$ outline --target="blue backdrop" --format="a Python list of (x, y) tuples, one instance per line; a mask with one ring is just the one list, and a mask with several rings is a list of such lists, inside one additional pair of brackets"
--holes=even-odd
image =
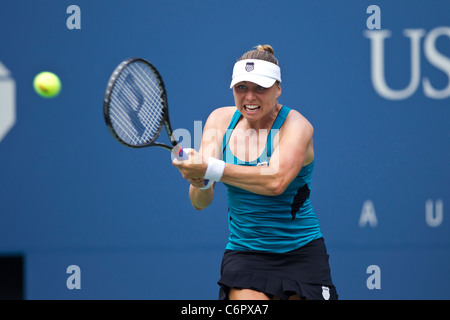
[[(21, 0), (0, 2), (0, 132), (0, 256), (22, 254), (25, 259), (25, 299), (217, 299), (221, 257), (228, 237), (226, 195), (223, 185), (217, 185), (214, 203), (201, 213), (193, 210), (188, 197), (188, 184), (171, 164), (170, 153), (161, 149), (129, 149), (118, 144), (107, 131), (102, 114), (103, 93), (110, 74), (122, 59), (137, 56), (148, 59), (160, 69), (167, 87), (173, 127), (188, 129), (194, 138), (195, 121), (204, 121), (214, 108), (233, 104), (232, 92), (228, 89), (233, 64), (241, 54), (259, 44), (271, 43), (281, 64), (283, 76), (281, 103), (293, 107), (313, 123), (316, 164), (312, 187), (312, 201), (328, 246), (333, 278), (341, 299), (450, 299), (450, 229), (447, 216), (450, 205), (450, 82), (450, 4), (445, 1), (354, 1), (238, 0), (96, 1)], [(61, 76), (62, 93), (54, 99), (43, 99), (31, 87), (34, 76), (45, 69)], [(81, 271), (81, 289), (69, 289), (66, 284), (69, 265), (78, 265)], [(79, 7), (79, 16), (67, 9), (71, 4)], [(370, 5), (377, 5), (379, 10), (366, 12)]]

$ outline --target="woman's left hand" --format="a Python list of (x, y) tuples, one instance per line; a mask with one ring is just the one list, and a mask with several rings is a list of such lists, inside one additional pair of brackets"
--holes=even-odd
[(189, 159), (180, 161), (176, 158), (173, 159), (172, 164), (177, 167), (181, 174), (183, 178), (187, 179), (194, 187), (200, 188), (204, 186), (204, 177), (207, 167), (207, 163), (199, 153), (193, 149), (186, 148), (182, 150), (189, 155)]

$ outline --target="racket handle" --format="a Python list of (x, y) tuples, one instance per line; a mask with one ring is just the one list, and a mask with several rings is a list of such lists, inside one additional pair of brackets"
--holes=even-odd
[(174, 157), (181, 161), (189, 159), (189, 154), (182, 149), (180, 145), (176, 145), (172, 150), (172, 153)]
[(204, 179), (204, 182), (205, 186), (199, 189), (204, 190), (208, 189), (213, 185), (214, 181), (212, 180), (211, 180)]

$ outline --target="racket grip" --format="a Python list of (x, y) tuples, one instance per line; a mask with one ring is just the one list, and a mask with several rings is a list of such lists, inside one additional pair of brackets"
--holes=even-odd
[(172, 153), (174, 157), (181, 161), (189, 159), (189, 154), (182, 149), (180, 145), (176, 145), (172, 150)]
[(199, 189), (204, 190), (208, 189), (213, 185), (214, 181), (212, 180), (204, 179), (204, 182), (205, 186)]

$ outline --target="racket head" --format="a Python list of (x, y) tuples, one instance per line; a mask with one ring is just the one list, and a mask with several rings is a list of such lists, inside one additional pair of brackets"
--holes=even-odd
[(156, 143), (155, 140), (159, 135), (164, 125), (170, 131), (169, 136), (172, 135), (170, 123), (168, 119), (168, 108), (166, 90), (161, 76), (156, 68), (149, 62), (141, 58), (129, 58), (120, 63), (113, 72), (108, 82), (106, 89), (104, 98), (103, 111), (106, 124), (112, 135), (121, 143), (129, 147), (138, 148), (156, 145), (169, 149), (173, 148), (161, 143)]

